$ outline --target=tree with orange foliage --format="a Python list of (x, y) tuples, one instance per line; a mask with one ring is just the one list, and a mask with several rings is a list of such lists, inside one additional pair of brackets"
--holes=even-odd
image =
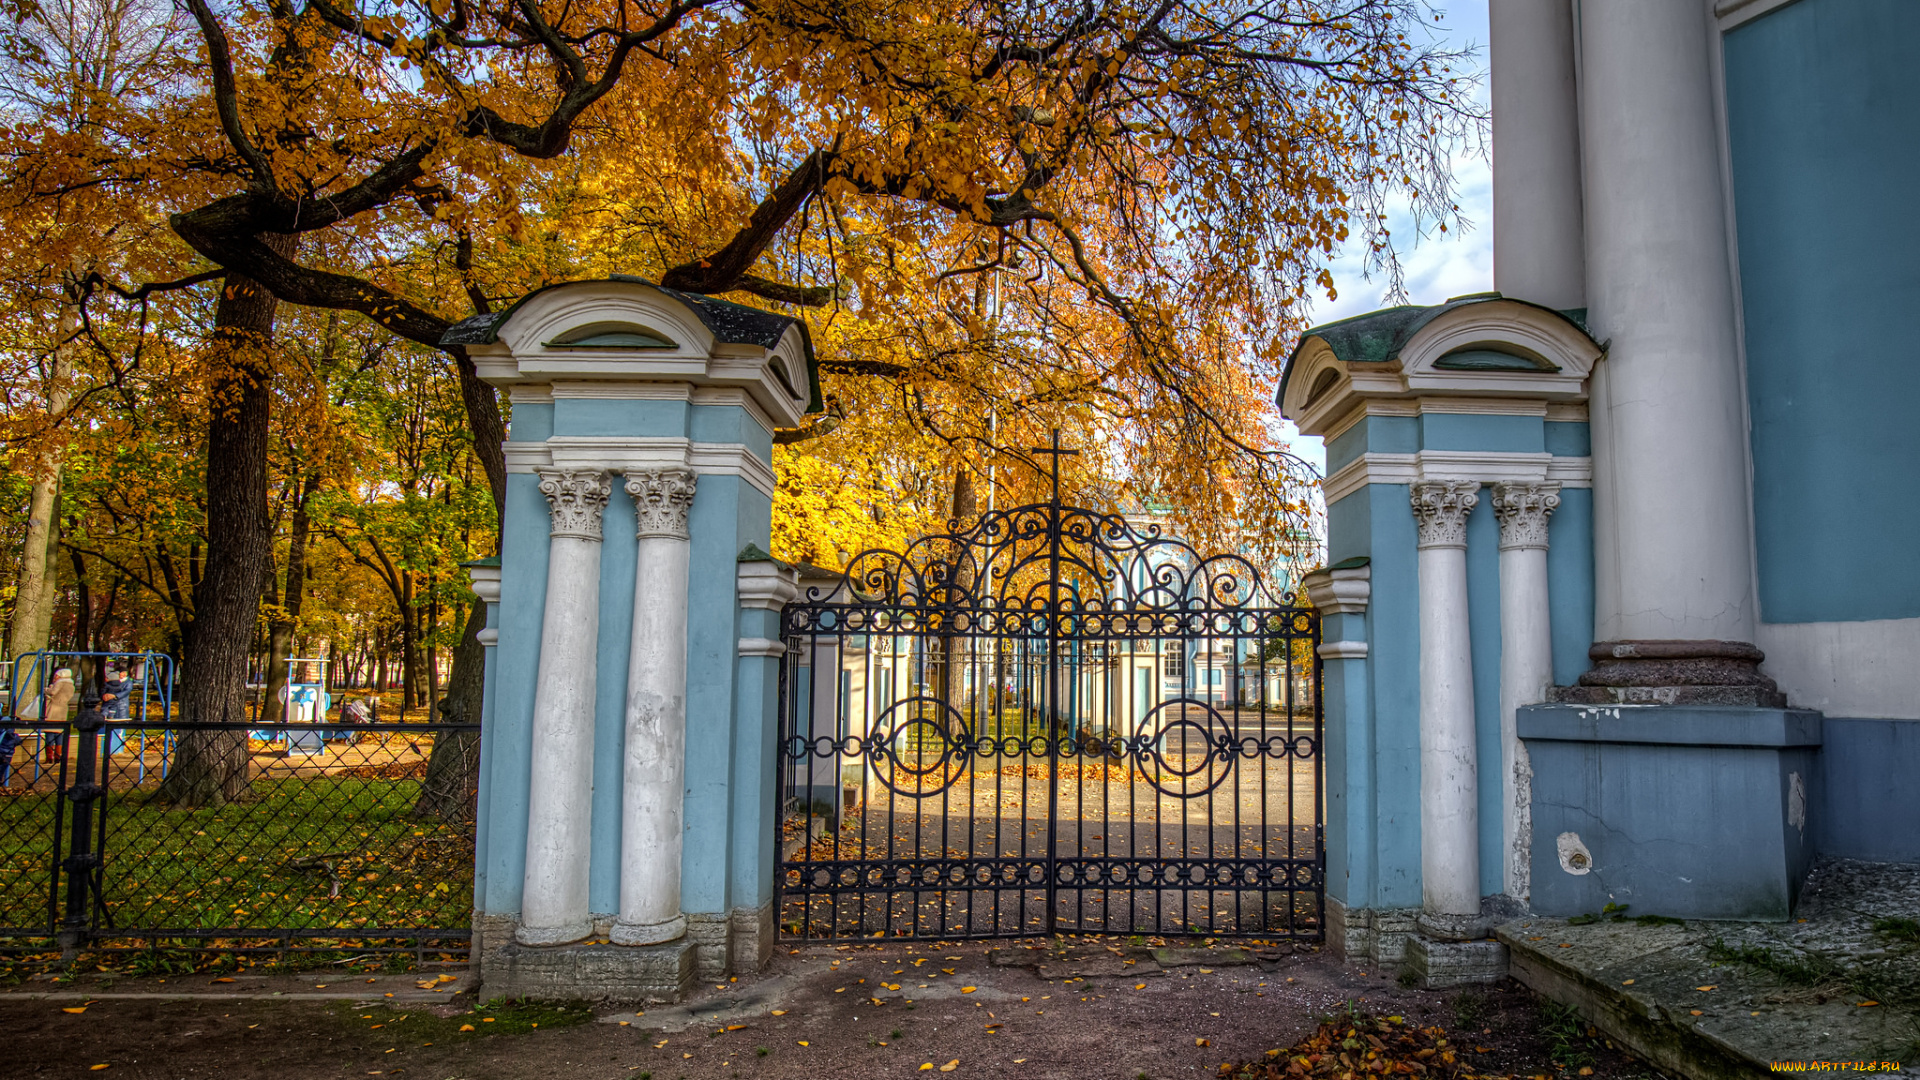
[[(968, 0), (248, 0), (223, 6), (185, 0), (200, 52), (179, 55), (169, 92), (104, 114), (102, 146), (75, 153), (44, 141), (42, 127), (17, 123), (0, 136), (15, 216), (85, 187), (140, 188), (185, 244), (218, 269), (140, 288), (178, 287), (219, 274), (223, 295), (208, 341), (208, 556), (189, 635), (182, 703), (194, 719), (235, 718), (264, 567), (267, 422), (275, 302), (350, 311), (452, 357), (497, 505), (504, 485), (499, 406), (458, 347), (438, 345), (454, 319), (606, 258), (602, 250), (567, 251), (568, 234), (599, 246), (607, 233), (529, 218), (529, 203), (578, 204), (583, 176), (623, 237), (624, 256), (671, 287), (859, 316), (862, 347), (822, 357), (829, 375), (885, 379), (966, 476), (1048, 424), (1072, 415), (1090, 421), (1147, 490), (1230, 506), (1235, 522), (1278, 521), (1298, 506), (1257, 408), (1303, 292), (1327, 279), (1320, 262), (1353, 233), (1391, 266), (1384, 207), (1396, 195), (1442, 221), (1450, 215), (1448, 150), (1473, 120), (1446, 54), (1419, 44), (1417, 0), (1275, 0), (1043, 3), (1019, 9)], [(183, 803), (220, 802), (244, 782), (230, 747), (188, 747), (168, 793)], [(1006, 299), (988, 325), (982, 282)], [(474, 621), (455, 666), (479, 658)]]

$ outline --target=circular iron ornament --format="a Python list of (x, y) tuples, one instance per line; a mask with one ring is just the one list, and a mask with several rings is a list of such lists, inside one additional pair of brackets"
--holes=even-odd
[(885, 709), (875, 721), (875, 735), (868, 740), (865, 748), (877, 780), (895, 794), (923, 800), (942, 793), (966, 774), (974, 756), (975, 744), (960, 712), (944, 701), (926, 695), (902, 699)]
[(1192, 799), (1208, 794), (1233, 774), (1236, 760), (1235, 739), (1231, 723), (1212, 705), (1197, 698), (1181, 697), (1165, 701), (1148, 712), (1139, 722), (1129, 748), (1144, 780), (1159, 792), (1175, 798)]

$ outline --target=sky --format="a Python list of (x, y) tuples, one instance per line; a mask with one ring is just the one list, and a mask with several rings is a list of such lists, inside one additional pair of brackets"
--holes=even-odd
[[(1493, 286), (1491, 229), (1492, 215), (1490, 164), (1484, 156), (1464, 152), (1454, 160), (1457, 200), (1469, 228), (1430, 235), (1400, 247), (1409, 303), (1435, 304), (1456, 296), (1490, 290)], [(1355, 243), (1330, 263), (1338, 298), (1330, 301), (1318, 293), (1309, 313), (1316, 324), (1365, 313), (1388, 304), (1385, 277), (1365, 278), (1363, 248)], [(1434, 10), (1443, 16), (1437, 32), (1438, 40), (1452, 47), (1475, 48), (1474, 67), (1485, 73), (1488, 12), (1486, 0), (1436, 1)], [(1319, 438), (1299, 435), (1291, 422), (1283, 422), (1282, 431), (1294, 452), (1324, 472), (1324, 449)], [(1413, 235), (1410, 217), (1390, 222), (1396, 240)], [(1484, 104), (1484, 78), (1480, 90)]]

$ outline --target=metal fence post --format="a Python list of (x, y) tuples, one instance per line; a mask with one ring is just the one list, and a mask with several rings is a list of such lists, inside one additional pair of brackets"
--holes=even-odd
[(94, 802), (104, 791), (96, 782), (98, 771), (98, 733), (104, 725), (99, 689), (90, 681), (74, 724), (75, 774), (66, 794), (73, 805), (69, 841), (69, 854), (62, 864), (66, 881), (66, 914), (55, 937), (66, 959), (72, 959), (89, 940), (91, 928), (89, 902), (96, 879), (94, 871), (101, 861), (99, 853), (93, 849), (94, 825)]

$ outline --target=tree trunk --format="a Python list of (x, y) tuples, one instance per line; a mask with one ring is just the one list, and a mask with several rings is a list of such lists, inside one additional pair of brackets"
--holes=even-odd
[[(460, 731), (439, 731), (435, 737), (421, 793), (414, 809), (415, 815), (453, 822), (472, 820), (478, 787), (480, 736), (478, 726)], [(486, 603), (475, 600), (454, 657), (452, 674), (445, 697), (440, 700), (438, 722), (478, 725), (483, 692), (484, 648), (478, 637), (487, 620)]]
[[(967, 715), (964, 673), (970, 660), (969, 638), (946, 632), (941, 635), (941, 663), (938, 671), (937, 696), (963, 717)], [(952, 530), (957, 534), (964, 534), (974, 525), (978, 515), (976, 490), (971, 469), (963, 462), (956, 466), (952, 503)], [(952, 561), (954, 593), (964, 595), (973, 586), (973, 574), (967, 560), (971, 553), (959, 543), (949, 555)]]
[(402, 593), (400, 607), (400, 652), (401, 674), (401, 719), (404, 723), (407, 710), (414, 705), (418, 686), (418, 612), (413, 603), (414, 591), (410, 573), (402, 571)]
[[(216, 311), (210, 351), (206, 489), (208, 548), (204, 570), (194, 595), (195, 615), (189, 631), (180, 697), (183, 718), (198, 722), (244, 722), (247, 656), (258, 616), (260, 586), (269, 554), (267, 479), (272, 366), (272, 337), (277, 300), (264, 286), (240, 274), (228, 272)], [(186, 806), (216, 806), (246, 796), (249, 760), (244, 731), (182, 731), (172, 769), (156, 795), (164, 801)], [(296, 239), (269, 233), (261, 239), (277, 253), (291, 258)]]
[(296, 471), (294, 481), (297, 493), (290, 530), (283, 607), (287, 617), (272, 621), (269, 630), (269, 644), (262, 715), (265, 723), (276, 724), (283, 720), (285, 707), (279, 696), (287, 681), (287, 661), (291, 656), (304, 593), (305, 548), (310, 525), (306, 507), (317, 486), (313, 477), (302, 479)]
[[(23, 546), (22, 567), (17, 583), (8, 655), (14, 658), (49, 647), (52, 619), (58, 595), (56, 557), (59, 541), (59, 500), (64, 458), (62, 437), (50, 429), (46, 448), (37, 456), (29, 503), (29, 514)], [(45, 393), (51, 426), (57, 424), (70, 405), (68, 382), (72, 374), (74, 346), (69, 340), (78, 329), (77, 312), (70, 307), (63, 308), (60, 321), (61, 342), (55, 347), (53, 367)], [(15, 701), (39, 694), (37, 686), (14, 687)]]
[[(478, 378), (475, 366), (461, 349), (453, 354), (468, 417), (475, 439), (475, 451), (487, 476), (498, 522), (503, 520), (506, 483), (503, 442), (506, 434), (494, 388)], [(482, 719), (485, 651), (477, 636), (485, 626), (486, 604), (476, 599), (459, 644), (454, 651), (446, 691), (439, 704), (440, 719), (478, 725)], [(428, 766), (428, 782), (414, 811), (420, 816), (443, 817), (453, 810), (471, 814), (471, 798), (449, 801), (441, 791), (454, 789), (436, 777), (469, 777), (476, 790), (478, 781), (478, 729), (455, 736), (443, 733), (435, 739)]]

